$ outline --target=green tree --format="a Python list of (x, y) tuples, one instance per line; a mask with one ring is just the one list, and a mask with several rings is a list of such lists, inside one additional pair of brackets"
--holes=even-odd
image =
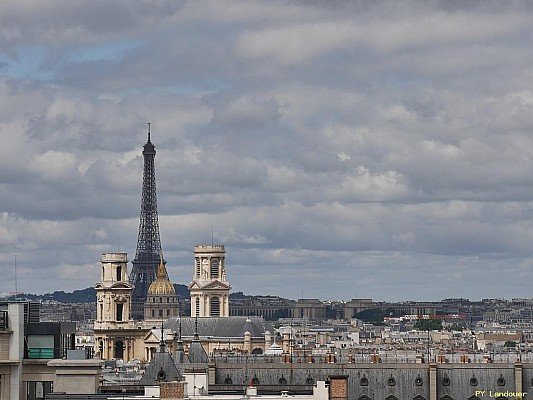
[(440, 330), (438, 331), (442, 330), (442, 320), (440, 319), (420, 319), (414, 324), (415, 329), (423, 331)]
[(355, 314), (355, 317), (365, 322), (369, 322), (370, 323), (383, 325), (383, 320), (385, 317), (389, 317), (393, 315), (393, 309), (389, 308), (385, 309), (377, 308), (371, 308), (373, 309), (368, 309)]

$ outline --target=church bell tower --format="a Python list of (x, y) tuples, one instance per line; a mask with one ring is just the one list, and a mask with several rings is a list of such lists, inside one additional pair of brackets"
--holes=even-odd
[(223, 245), (196, 245), (194, 249), (194, 269), (193, 280), (189, 287), (191, 302), (191, 317), (229, 317), (229, 291), (231, 287), (227, 279), (225, 268), (225, 249)]
[(95, 329), (115, 328), (120, 325), (130, 323), (130, 310), (132, 286), (128, 280), (127, 267), (128, 262), (126, 253), (103, 253), (101, 260), (101, 275), (100, 280), (95, 286), (97, 294), (97, 314), (95, 324)]

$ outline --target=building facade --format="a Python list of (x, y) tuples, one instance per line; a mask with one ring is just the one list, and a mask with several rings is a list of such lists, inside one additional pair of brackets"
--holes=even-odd
[(57, 369), (48, 363), (55, 359), (65, 359), (65, 362), (69, 362), (69, 352), (75, 350), (75, 323), (39, 322), (38, 303), (20, 302), (12, 302), (0, 303), (0, 400), (44, 400), (48, 394), (55, 390), (57, 381)]

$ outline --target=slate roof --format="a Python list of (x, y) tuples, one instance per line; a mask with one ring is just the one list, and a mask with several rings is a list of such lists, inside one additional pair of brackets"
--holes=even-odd
[(155, 385), (159, 382), (163, 381), (167, 382), (176, 381), (180, 381), (182, 376), (175, 364), (171, 356), (168, 352), (165, 345), (161, 343), (153, 358), (147, 366), (146, 366), (144, 374), (139, 383), (141, 385)]
[(177, 344), (176, 349), (173, 354), (173, 358), (177, 366), (180, 366), (184, 364), (189, 364), (190, 360), (184, 350), (183, 344), (182, 342), (178, 340)]
[(199, 339), (194, 339), (190, 344), (188, 353), (188, 357), (191, 363), (198, 363), (196, 364), (208, 363), (209, 359), (207, 354), (204, 349)]
[[(243, 338), (245, 332), (250, 332), (252, 338), (263, 338), (266, 331), (271, 329), (261, 317), (205, 317), (197, 319), (198, 327), (198, 335), (201, 337), (224, 338)], [(181, 326), (182, 337), (193, 338), (195, 331), (195, 318), (189, 317), (181, 317)], [(179, 327), (179, 317), (172, 317), (166, 321), (164, 327), (178, 333)]]

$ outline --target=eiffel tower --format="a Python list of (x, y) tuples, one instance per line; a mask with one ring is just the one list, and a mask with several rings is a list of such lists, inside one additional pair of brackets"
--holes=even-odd
[(133, 266), (130, 276), (130, 280), (134, 286), (132, 297), (132, 307), (131, 314), (134, 319), (144, 319), (144, 304), (146, 300), (148, 289), (151, 283), (156, 279), (158, 267), (161, 261), (162, 253), (159, 230), (157, 206), (155, 168), (155, 157), (156, 153), (154, 144), (151, 141), (150, 123), (148, 123), (148, 139), (142, 150), (144, 162), (142, 194), (141, 205), (140, 220), (137, 245), (135, 258), (132, 262)]

